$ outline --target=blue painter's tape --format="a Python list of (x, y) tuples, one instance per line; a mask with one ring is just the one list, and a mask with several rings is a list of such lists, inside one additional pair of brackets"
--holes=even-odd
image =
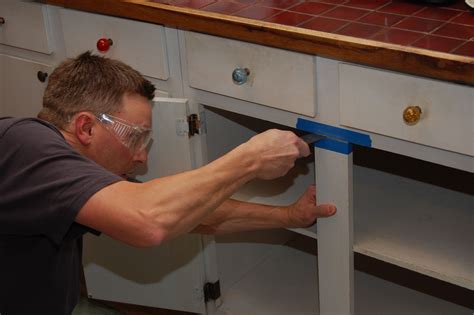
[(324, 149), (348, 155), (352, 152), (352, 145), (351, 143), (343, 142), (327, 138), (317, 141), (314, 145), (315, 147)]
[(297, 129), (321, 135), (337, 140), (351, 143), (367, 147), (371, 147), (371, 140), (369, 135), (364, 134), (345, 129), (340, 128), (315, 122), (300, 118), (298, 119), (296, 127)]

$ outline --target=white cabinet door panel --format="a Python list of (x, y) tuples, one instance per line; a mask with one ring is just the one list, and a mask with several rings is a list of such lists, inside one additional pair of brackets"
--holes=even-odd
[[(84, 267), (88, 293), (92, 298), (111, 301), (198, 313), (203, 313), (205, 309), (203, 291), (204, 281), (204, 264), (201, 252), (202, 244), (200, 236), (189, 234), (151, 249), (140, 249), (131, 247), (104, 236), (99, 237), (91, 236), (85, 237), (84, 252)], [(187, 117), (187, 101), (182, 100), (158, 98), (154, 100), (153, 117), (153, 142), (150, 149), (149, 166), (147, 174), (136, 177), (142, 181), (191, 169), (192, 154), (187, 133), (179, 136), (176, 130), (176, 123)]]
[(44, 90), (46, 86), (46, 82), (40, 82), (37, 77), (38, 71), (50, 74), (52, 71), (52, 67), (48, 65), (39, 63), (24, 59), (4, 55), (0, 55), (0, 116), (25, 117), (36, 117), (42, 106), (42, 101)]

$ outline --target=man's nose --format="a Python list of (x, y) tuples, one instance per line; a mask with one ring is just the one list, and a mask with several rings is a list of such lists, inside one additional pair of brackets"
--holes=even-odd
[(135, 153), (133, 157), (133, 161), (136, 162), (142, 163), (146, 163), (148, 156), (148, 152), (146, 148), (143, 149), (136, 152)]

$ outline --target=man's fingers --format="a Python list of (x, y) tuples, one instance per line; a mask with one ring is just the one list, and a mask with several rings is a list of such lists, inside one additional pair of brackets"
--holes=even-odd
[(337, 211), (337, 207), (336, 209), (335, 205), (329, 204), (320, 204), (322, 205), (318, 205), (317, 208), (318, 217), (328, 217), (334, 215)]

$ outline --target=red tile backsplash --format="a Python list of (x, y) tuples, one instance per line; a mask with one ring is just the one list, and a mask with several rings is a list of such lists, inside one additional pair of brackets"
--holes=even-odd
[(314, 30), (385, 42), (405, 46), (409, 46), (460, 55), (474, 56), (474, 11), (467, 6), (464, 0), (457, 0), (454, 4), (442, 6), (427, 5), (411, 0), (191, 0), (150, 0), (155, 2), (197, 9), (270, 22), (278, 24), (289, 25)]

